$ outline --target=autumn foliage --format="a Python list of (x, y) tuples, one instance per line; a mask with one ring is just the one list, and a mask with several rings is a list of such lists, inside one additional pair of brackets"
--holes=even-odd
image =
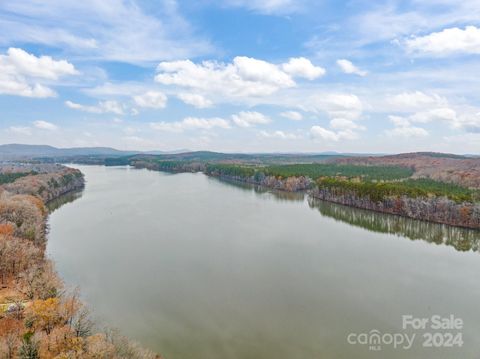
[(130, 358), (157, 358), (158, 356), (133, 344), (120, 336), (109, 333), (93, 333), (93, 324), (83, 303), (79, 300), (76, 292), (70, 293), (66, 290), (54, 269), (53, 263), (45, 258), (46, 222), (48, 213), (44, 202), (83, 185), (83, 177), (79, 171), (64, 167), (52, 173), (34, 174), (20, 177), (13, 182), (0, 186), (0, 359), (72, 358), (85, 359)]

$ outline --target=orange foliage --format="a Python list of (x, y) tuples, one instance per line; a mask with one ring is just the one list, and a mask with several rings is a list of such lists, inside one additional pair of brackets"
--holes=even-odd
[(4, 224), (0, 224), (0, 235), (11, 236), (14, 232), (14, 228), (12, 224), (8, 223), (2, 223)]
[(28, 311), (29, 312), (29, 316), (32, 322), (32, 326), (36, 329), (40, 329), (45, 331), (48, 335), (50, 333), (54, 326), (58, 324), (61, 320), (59, 313), (59, 308), (60, 304), (58, 298), (49, 298), (45, 300), (34, 300)]

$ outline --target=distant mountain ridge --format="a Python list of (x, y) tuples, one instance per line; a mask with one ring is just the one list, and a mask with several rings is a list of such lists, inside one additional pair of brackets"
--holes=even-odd
[(104, 155), (109, 156), (135, 154), (140, 152), (133, 151), (122, 151), (107, 147), (89, 147), (67, 148), (58, 148), (47, 145), (35, 145), (13, 144), (7, 144), (5, 145), (0, 145), (0, 157), (45, 157), (68, 156), (91, 155)]
[(112, 156), (110, 157), (124, 156), (140, 154), (150, 154), (157, 155), (184, 152), (188, 152), (188, 150), (167, 151), (129, 151), (119, 150), (108, 147), (83, 147), (63, 148), (59, 148), (47, 145), (8, 144), (0, 145), (0, 160), (47, 157), (95, 156)]
[(304, 158), (307, 157), (313, 158), (317, 156), (346, 157), (351, 157), (364, 158), (371, 157), (376, 158), (380, 157), (393, 158), (398, 157), (402, 158), (419, 157), (432, 157), (464, 159), (478, 157), (478, 155), (458, 155), (442, 153), (428, 152), (405, 153), (392, 155), (380, 153), (376, 154), (370, 153), (345, 153), (332, 151), (301, 153), (296, 152), (258, 153), (225, 153), (210, 151), (193, 151), (186, 149), (181, 149), (169, 151), (130, 151), (120, 150), (109, 147), (85, 147), (59, 148), (47, 145), (9, 144), (0, 145), (0, 160), (38, 158), (86, 157), (90, 156), (95, 157), (118, 157), (140, 155), (160, 156), (164, 155), (173, 160), (195, 160), (216, 159), (221, 158), (226, 159), (230, 158), (235, 159), (249, 158), (254, 156), (288, 158), (292, 160), (298, 157)]

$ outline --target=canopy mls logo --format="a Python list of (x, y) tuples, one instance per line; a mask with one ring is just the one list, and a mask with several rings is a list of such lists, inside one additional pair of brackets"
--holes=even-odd
[(416, 333), (409, 335), (405, 333), (381, 333), (378, 329), (374, 329), (367, 333), (350, 333), (347, 337), (347, 342), (352, 345), (368, 345), (369, 349), (373, 351), (378, 351), (382, 350), (382, 345), (391, 345), (395, 349), (399, 348), (407, 350), (411, 348), (414, 342)]
[[(461, 330), (464, 324), (463, 320), (451, 314), (447, 318), (440, 315), (433, 315), (429, 318), (417, 318), (412, 315), (402, 315), (402, 330), (419, 331), (423, 331), (419, 334), (421, 345), (425, 348), (442, 348), (463, 347), (463, 336)], [(399, 332), (395, 333), (383, 333), (376, 329), (373, 329), (368, 332), (360, 333), (350, 333), (347, 337), (347, 342), (352, 345), (358, 345), (367, 346), (370, 351), (381, 351), (384, 346), (390, 346), (394, 349), (402, 349), (406, 350), (411, 349), (417, 337), (417, 333), (411, 333), (411, 334)]]

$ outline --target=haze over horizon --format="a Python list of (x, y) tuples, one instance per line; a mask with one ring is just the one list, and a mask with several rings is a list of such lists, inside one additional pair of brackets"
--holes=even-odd
[(226, 152), (324, 152), (389, 153), (431, 151), (462, 154), (480, 152), (480, 62), (480, 2), (475, 0), (378, 1), (374, 3), (363, 0), (344, 2), (303, 0), (227, 0), (221, 4), (208, 0), (194, 2), (137, 0), (73, 1), (25, 1), (0, 3), (0, 143), (46, 144), (58, 147), (111, 147), (123, 150), (174, 150), (180, 148)]

